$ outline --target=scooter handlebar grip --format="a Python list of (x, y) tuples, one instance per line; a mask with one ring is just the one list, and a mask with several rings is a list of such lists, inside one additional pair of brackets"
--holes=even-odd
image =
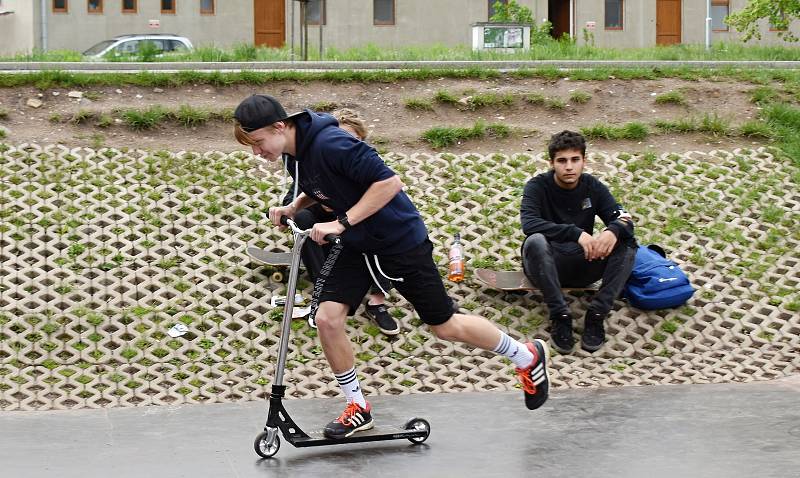
[(288, 216), (281, 216), (280, 221), (281, 225), (288, 226)]
[(328, 235), (324, 236), (324, 240), (331, 243), (339, 243), (341, 239), (340, 240), (340, 236), (332, 234), (326, 234)]

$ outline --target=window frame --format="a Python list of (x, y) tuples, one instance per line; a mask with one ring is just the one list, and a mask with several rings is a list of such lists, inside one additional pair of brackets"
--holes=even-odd
[(391, 22), (377, 21), (375, 13), (375, 2), (379, 0), (373, 0), (373, 26), (396, 26), (396, 0), (390, 0), (392, 3), (392, 18)]
[[(727, 7), (727, 13), (726, 17), (730, 15), (730, 0), (711, 0), (712, 11), (714, 6), (723, 6)], [(725, 23), (723, 17), (722, 21), (725, 26), (725, 29), (713, 28), (713, 20), (712, 21), (712, 32), (730, 32), (730, 26)], [(712, 18), (713, 19), (713, 15)]]
[(321, 23), (316, 21), (310, 21), (308, 17), (308, 4), (306, 4), (306, 21), (307, 25), (318, 26), (320, 25), (325, 26), (327, 23), (326, 15), (327, 3), (325, 0), (319, 0), (321, 9), (320, 13), (320, 17)]
[(63, 8), (57, 8), (56, 5), (56, 0), (52, 0), (51, 7), (52, 13), (69, 13), (69, 0), (63, 0), (64, 6)]
[(498, 2), (498, 1), (503, 4), (506, 5), (508, 4), (508, 0), (488, 0), (487, 7), (487, 21), (490, 21), (492, 16), (493, 16), (492, 11), (492, 10), (494, 3)]
[(172, 4), (172, 9), (165, 9), (164, 6), (164, 0), (160, 0), (160, 13), (163, 14), (176, 14), (177, 6), (177, 0), (171, 0)]
[(607, 5), (606, 0), (604, 0), (604, 30), (609, 31), (620, 31), (624, 30), (624, 12), (625, 0), (619, 0), (619, 12), (620, 24), (619, 26), (609, 27), (607, 23)]
[(93, 0), (87, 0), (87, 13), (91, 15), (99, 14), (103, 14), (104, 8), (104, 4), (103, 0), (96, 0), (98, 3), (98, 8), (94, 10), (93, 11), (90, 7), (90, 2)]
[(203, 9), (203, 1), (201, 0), (200, 5), (200, 14), (203, 15), (215, 15), (216, 13), (216, 0), (210, 0), (211, 2), (211, 9), (209, 10)]
[(138, 1), (136, 0), (131, 0), (133, 3), (133, 8), (131, 9), (126, 9), (125, 6), (125, 0), (122, 0), (121, 5), (121, 12), (124, 14), (134, 14), (138, 13)]

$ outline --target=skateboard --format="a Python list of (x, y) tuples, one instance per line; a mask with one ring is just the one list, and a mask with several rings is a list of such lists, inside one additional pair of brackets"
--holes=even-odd
[[(256, 262), (276, 268), (280, 267), (284, 267), (288, 268), (291, 264), (291, 253), (285, 252), (279, 252), (269, 251), (253, 246), (248, 246), (246, 250), (247, 255)], [(272, 272), (271, 279), (276, 282), (282, 282), (284, 277), (283, 272), (279, 271)]]
[[(527, 278), (522, 271), (498, 271), (487, 269), (479, 269), (475, 269), (475, 276), (483, 283), (492, 288), (507, 291), (536, 291), (540, 289), (533, 285)], [(595, 284), (584, 287), (566, 287), (561, 289), (567, 291), (597, 291)]]

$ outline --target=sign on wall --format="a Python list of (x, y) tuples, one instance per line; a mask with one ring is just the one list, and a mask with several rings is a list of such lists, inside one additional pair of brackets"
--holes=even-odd
[(483, 48), (524, 48), (523, 37), (523, 28), (519, 27), (513, 27), (500, 26), (496, 27), (484, 27)]

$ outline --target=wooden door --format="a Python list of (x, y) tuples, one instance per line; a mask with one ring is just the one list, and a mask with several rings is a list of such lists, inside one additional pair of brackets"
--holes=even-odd
[(285, 0), (254, 0), (254, 24), (255, 28), (254, 41), (255, 45), (261, 45), (273, 47), (282, 47), (285, 42)]
[(657, 32), (656, 43), (660, 45), (681, 44), (681, 0), (657, 0), (657, 10), (656, 14)]
[(559, 40), (565, 32), (569, 37), (570, 31), (570, 7), (569, 2), (572, 0), (549, 0), (548, 5), (548, 19), (552, 24), (551, 36)]

